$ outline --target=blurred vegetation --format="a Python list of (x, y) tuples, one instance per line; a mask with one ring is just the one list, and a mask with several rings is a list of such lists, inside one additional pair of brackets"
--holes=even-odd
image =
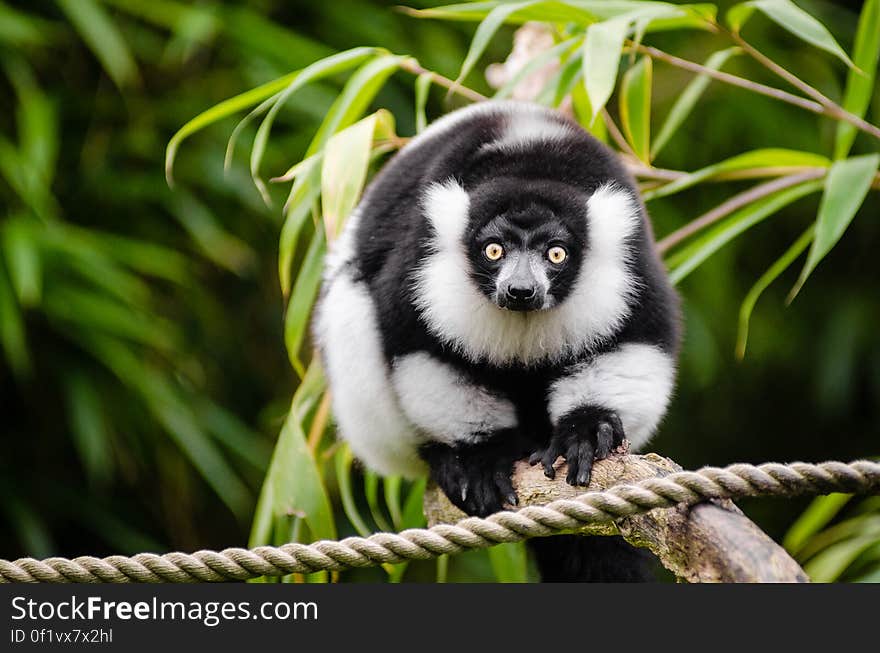
[[(426, 121), (468, 100), (430, 83), (429, 70), (485, 95), (493, 94), (481, 75), (486, 64), (507, 57), (515, 21), (523, 16), (556, 20), (564, 71), (542, 99), (555, 105), (573, 88), (576, 114), (588, 126), (603, 89), (577, 84), (582, 39), (595, 17), (562, 12), (572, 3), (522, 3), (497, 10), (474, 33), (474, 24), (498, 3), (477, 4), (417, 18), (381, 2), (178, 2), (174, 0), (69, 0), (31, 3), (0, 1), (0, 80), (4, 110), (0, 115), (0, 383), (5, 451), (0, 459), (0, 556), (126, 553), (240, 545), (310, 539), (421, 525), (421, 484), (364, 474), (333, 438), (321, 371), (312, 361), (307, 325), (327, 238), (336, 234), (368, 175)], [(624, 52), (618, 89), (607, 105), (645, 169), (695, 171), (756, 149), (759, 155), (705, 175), (746, 167), (833, 168), (834, 183), (809, 180), (767, 197), (780, 204), (762, 223), (751, 205), (684, 243), (667, 258), (685, 299), (687, 331), (676, 400), (653, 447), (688, 467), (741, 461), (851, 459), (880, 451), (879, 267), (872, 249), (880, 234), (878, 192), (870, 193), (856, 216), (858, 187), (872, 178), (879, 141), (830, 119), (717, 81), (689, 88), (693, 73)], [(798, 3), (828, 27), (842, 51), (807, 43), (768, 10), (751, 17), (743, 32), (749, 43), (838, 104), (880, 123), (876, 65), (877, 1), (863, 11), (820, 1)], [(877, 501), (832, 496), (813, 502), (784, 540), (816, 579), (877, 579), (880, 561)], [(344, 573), (343, 580), (520, 580), (535, 577), (520, 547), (497, 548), (437, 562)], [(736, 178), (673, 188), (643, 176), (657, 236), (663, 238), (735, 195), (767, 180)], [(643, 44), (756, 81), (793, 90), (711, 30), (654, 31), (645, 18)], [(771, 534), (780, 539), (807, 503), (760, 501), (742, 505)], [(809, 265), (831, 249), (790, 306), (785, 302), (813, 233), (819, 233)], [(161, 161), (170, 140), (174, 187), (165, 184)], [(724, 229), (754, 223), (747, 235), (727, 243)], [(745, 317), (766, 285), (750, 319), (748, 350), (744, 350)], [(291, 184), (265, 182), (293, 166)], [(864, 76), (847, 66), (845, 51), (870, 73)]]

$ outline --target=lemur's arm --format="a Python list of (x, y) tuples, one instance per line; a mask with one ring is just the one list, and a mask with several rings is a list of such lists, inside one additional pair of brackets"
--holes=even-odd
[(553, 465), (558, 456), (563, 456), (568, 464), (567, 482), (583, 486), (589, 483), (593, 461), (605, 457), (626, 438), (637, 449), (650, 438), (665, 413), (674, 386), (675, 358), (656, 345), (630, 343), (569, 368), (552, 384), (548, 396), (548, 409), (554, 429), (554, 434), (547, 449), (533, 453), (530, 463), (542, 462), (546, 475), (552, 478), (555, 474)]
[(528, 445), (517, 447), (518, 434), (516, 409), (511, 402), (474, 383), (452, 367), (424, 352), (397, 358), (392, 365), (392, 382), (402, 410), (426, 441), (419, 452), (430, 468), (432, 477), (455, 505), (471, 515), (487, 515), (502, 509), (504, 502), (515, 505), (516, 497), (510, 479), (513, 462), (528, 454)]

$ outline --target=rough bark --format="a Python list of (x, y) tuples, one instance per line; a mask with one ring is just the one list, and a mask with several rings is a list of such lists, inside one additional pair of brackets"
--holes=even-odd
[[(752, 522), (730, 500), (653, 510), (641, 515), (624, 518), (611, 523), (586, 527), (576, 532), (586, 535), (621, 535), (633, 545), (649, 549), (678, 579), (689, 582), (809, 582), (806, 574), (786, 552)], [(572, 487), (565, 482), (565, 466), (558, 461), (556, 479), (547, 479), (539, 465), (533, 467), (524, 462), (516, 463), (513, 479), (519, 505), (544, 505), (558, 499), (573, 498), (586, 491), (599, 491), (621, 483), (633, 483), (649, 477), (664, 476), (682, 469), (673, 461), (655, 454), (639, 455), (614, 455), (595, 464), (589, 488)], [(451, 504), (439, 488), (430, 485), (425, 496), (424, 509), (429, 525), (456, 522), (466, 516)]]

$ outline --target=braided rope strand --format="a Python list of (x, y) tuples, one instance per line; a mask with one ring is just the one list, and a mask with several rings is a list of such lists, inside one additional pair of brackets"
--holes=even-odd
[(455, 524), (440, 524), (428, 529), (411, 529), (396, 533), (377, 533), (367, 537), (351, 537), (338, 541), (320, 541), (309, 544), (291, 543), (279, 547), (263, 546), (252, 549), (230, 548), (221, 551), (173, 552), (162, 555), (143, 553), (130, 557), (123, 556), (33, 559), (0, 560), (0, 582), (169, 583), (240, 581), (258, 577), (375, 566), (412, 560), (420, 560), (561, 532), (680, 504), (691, 505), (710, 499), (731, 499), (747, 497), (823, 494), (835, 491), (864, 494), (880, 493), (880, 462), (861, 460), (848, 463), (735, 464), (724, 468), (705, 467), (695, 472), (684, 471), (635, 483), (618, 485), (603, 491), (585, 493), (574, 499), (561, 499), (543, 506), (527, 506), (517, 511), (503, 511), (484, 518), (469, 517)]

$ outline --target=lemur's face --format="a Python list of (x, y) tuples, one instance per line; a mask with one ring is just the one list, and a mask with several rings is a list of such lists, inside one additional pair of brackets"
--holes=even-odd
[(495, 216), (475, 232), (469, 243), (469, 257), (472, 264), (472, 278), (486, 297), (500, 308), (515, 311), (533, 311), (551, 308), (564, 300), (574, 284), (582, 257), (583, 244), (549, 208), (534, 205), (529, 207)]

